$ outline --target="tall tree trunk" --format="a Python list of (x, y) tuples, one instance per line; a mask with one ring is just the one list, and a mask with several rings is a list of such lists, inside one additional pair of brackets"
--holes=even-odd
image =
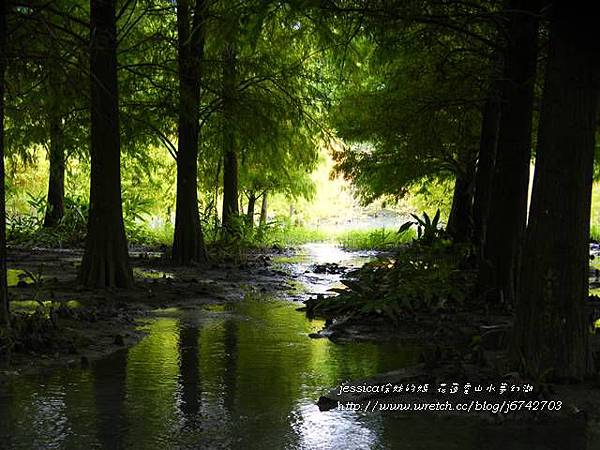
[(219, 158), (214, 182), (214, 198), (213, 202), (214, 212), (214, 227), (215, 231), (218, 231), (219, 225), (219, 215), (218, 198), (220, 182), (220, 174), (221, 170), (222, 158)]
[(235, 134), (233, 118), (235, 103), (236, 79), (236, 52), (234, 46), (230, 40), (225, 47), (223, 54), (223, 113), (224, 117), (223, 126), (224, 163), (223, 168), (223, 185), (224, 189), (222, 219), (223, 230), (226, 235), (233, 231), (233, 225), (235, 218), (239, 215), (238, 196), (238, 165)]
[(199, 215), (197, 189), (197, 167), (199, 136), (200, 70), (200, 66), (204, 53), (206, 4), (206, 0), (197, 0), (193, 17), (192, 26), (190, 30), (190, 9), (188, 0), (179, 0), (177, 7), (179, 75), (179, 105), (176, 214), (174, 238), (172, 252), (173, 261), (178, 264), (188, 264), (193, 261), (200, 262), (206, 261), (207, 257)]
[[(477, 158), (474, 186), (472, 213), (473, 217), (473, 232), (472, 241), (478, 248), (480, 261), (483, 261), (483, 244), (485, 240), (486, 226), (490, 208), (491, 192), (497, 150), (499, 129), (501, 113), (502, 85), (502, 66), (503, 62), (500, 50), (495, 50), (490, 57), (490, 77), (486, 101), (483, 106), (482, 115), (479, 148)], [(502, 49), (506, 44), (503, 39), (504, 33), (499, 32), (496, 39), (497, 45)]]
[(485, 261), (480, 272), (480, 284), (485, 291), (497, 291), (505, 301), (512, 302), (515, 296), (516, 276), (521, 244), (523, 239), (527, 215), (527, 203), (531, 154), (531, 135), (534, 88), (537, 59), (537, 46), (539, 5), (538, 1), (518, 0), (511, 0), (508, 6), (510, 16), (508, 33), (509, 37), (504, 62), (504, 83), (502, 89), (503, 96), (489, 214), (486, 227), (486, 239), (484, 245), (484, 257)]
[(473, 217), (473, 241), (479, 248), (485, 240), (487, 218), (489, 214), (491, 190), (496, 154), (500, 116), (500, 102), (499, 93), (493, 88), (484, 106), (482, 117), (482, 124), (479, 151), (474, 186), (475, 188), (472, 213)]
[(49, 159), (50, 164), (47, 200), (48, 203), (45, 215), (44, 223), (44, 227), (53, 227), (57, 225), (64, 216), (64, 191), (65, 169), (65, 155), (63, 145), (63, 136), (62, 121), (59, 115), (50, 112), (49, 122), (50, 136)]
[(257, 199), (255, 194), (252, 190), (248, 197), (247, 213), (246, 217), (247, 223), (251, 229), (254, 225), (254, 221), (255, 207), (256, 199)]
[(91, 163), (90, 208), (87, 230), (86, 245), (81, 267), (80, 278), (84, 285), (97, 288), (114, 287), (132, 287), (132, 273), (128, 259), (128, 248), (122, 213), (120, 170), (120, 145), (117, 76), (115, 0), (91, 0), (90, 5), (91, 36), (90, 57), (91, 103)]
[(9, 302), (7, 288), (7, 273), (6, 260), (7, 256), (6, 247), (6, 220), (5, 197), (5, 176), (4, 153), (4, 98), (5, 72), (7, 61), (6, 42), (7, 28), (6, 24), (7, 8), (6, 2), (0, 2), (0, 327), (8, 327), (10, 323)]
[(63, 131), (63, 120), (61, 104), (62, 98), (62, 82), (57, 62), (53, 60), (49, 60), (47, 65), (48, 81), (48, 94), (50, 98), (48, 105), (49, 158), (49, 176), (47, 198), (47, 207), (44, 220), (44, 227), (53, 227), (57, 225), (64, 215), (64, 192), (65, 158)]
[(268, 207), (268, 193), (269, 192), (265, 191), (262, 195), (262, 199), (260, 215), (259, 224), (262, 226), (266, 225), (267, 221)]
[(452, 205), (447, 224), (447, 230), (455, 242), (466, 242), (471, 238), (473, 225), (472, 216), (473, 186), (475, 167), (475, 160), (473, 155), (468, 151), (463, 151), (461, 157), (461, 171), (457, 174), (455, 182)]
[(578, 380), (592, 372), (588, 349), (588, 325), (585, 312), (585, 300), (588, 294), (589, 230), (593, 167), (600, 73), (599, 55), (600, 45), (595, 34), (595, 20), (582, 0), (574, 2), (558, 1), (553, 2), (550, 44), (538, 137), (535, 172), (529, 222), (524, 250), (512, 355), (522, 372), (538, 377), (547, 374), (552, 377)]

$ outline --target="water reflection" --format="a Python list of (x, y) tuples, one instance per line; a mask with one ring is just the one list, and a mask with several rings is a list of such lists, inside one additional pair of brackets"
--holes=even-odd
[(325, 448), (343, 445), (350, 429), (354, 439), (369, 447), (380, 438), (372, 423), (375, 417), (363, 418), (347, 413), (321, 413), (313, 403), (327, 388), (347, 379), (366, 376), (413, 362), (418, 354), (410, 347), (357, 344), (339, 346), (325, 340), (310, 340), (307, 335), (323, 324), (308, 322), (290, 303), (255, 299), (242, 303), (232, 311), (181, 312), (160, 318), (148, 326), (148, 336), (136, 346), (94, 363), (90, 369), (65, 369), (48, 378), (40, 375), (15, 379), (1, 392), (0, 435), (4, 442), (11, 442), (10, 448), (144, 448)]
[(583, 449), (587, 446), (583, 423), (562, 423), (534, 427), (527, 425), (506, 427), (484, 426), (468, 418), (444, 419), (396, 418), (339, 411), (320, 412), (314, 402), (328, 389), (344, 381), (360, 378), (412, 364), (418, 359), (418, 349), (406, 343), (371, 344), (367, 343), (335, 344), (325, 339), (311, 340), (307, 335), (323, 327), (321, 320), (309, 321), (295, 310), (298, 304), (262, 298), (249, 298), (237, 305), (203, 310), (163, 310), (157, 320), (147, 326), (148, 335), (137, 345), (97, 362), (89, 369), (65, 369), (46, 374), (14, 378), (0, 388), (0, 448), (31, 449), (53, 448), (202, 449), (224, 448), (245, 449), (506, 449)]
[(181, 394), (180, 409), (186, 424), (195, 425), (200, 405), (200, 395), (201, 391), (199, 365), (199, 337), (198, 328), (194, 326), (180, 327), (178, 348), (180, 357), (179, 391)]
[(127, 426), (128, 417), (125, 412), (125, 406), (127, 383), (127, 349), (115, 353), (93, 365), (92, 371), (93, 377), (94, 403), (96, 410), (96, 434), (98, 441), (105, 448), (112, 448), (117, 449), (123, 447), (123, 439)]

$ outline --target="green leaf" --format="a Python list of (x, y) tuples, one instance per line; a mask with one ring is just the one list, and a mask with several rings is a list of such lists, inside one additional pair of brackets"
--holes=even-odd
[(401, 225), (401, 226), (398, 231), (398, 234), (402, 234), (409, 230), (414, 223), (415, 222), (409, 221), (408, 221)]
[(440, 209), (438, 208), (434, 217), (434, 218), (432, 222), (432, 226), (433, 228), (437, 228), (438, 223), (440, 218), (440, 213), (441, 215)]

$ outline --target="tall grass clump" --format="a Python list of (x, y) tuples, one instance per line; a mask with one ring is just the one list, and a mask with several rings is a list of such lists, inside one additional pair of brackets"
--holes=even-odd
[(416, 236), (414, 230), (410, 230), (400, 234), (395, 230), (383, 229), (359, 230), (353, 230), (342, 233), (337, 236), (336, 240), (343, 248), (351, 250), (390, 250), (398, 247), (403, 244), (411, 242)]

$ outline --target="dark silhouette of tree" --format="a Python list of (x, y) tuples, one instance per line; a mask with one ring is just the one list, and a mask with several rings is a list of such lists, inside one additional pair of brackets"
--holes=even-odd
[(480, 260), (483, 260), (482, 248), (485, 241), (486, 223), (490, 208), (492, 180), (497, 148), (501, 105), (499, 89), (499, 81), (500, 75), (496, 73), (496, 79), (491, 80), (488, 96), (483, 107), (481, 123), (481, 131), (475, 179), (472, 210), (473, 222), (473, 234), (472, 239), (474, 243), (480, 250)]
[(5, 179), (4, 150), (4, 102), (5, 80), (5, 72), (7, 60), (7, 6), (4, 0), (0, 5), (0, 327), (9, 326), (9, 304), (7, 288), (6, 247), (6, 222)]
[(62, 82), (59, 78), (60, 74), (55, 66), (58, 62), (50, 60), (48, 71), (48, 88), (50, 99), (48, 114), (49, 148), (49, 176), (47, 198), (48, 206), (45, 214), (44, 223), (44, 227), (52, 227), (57, 225), (64, 215), (65, 209), (64, 201), (65, 191), (65, 154), (63, 132), (62, 117), (60, 111), (60, 105), (61, 101), (60, 96)]
[(239, 215), (238, 194), (238, 160), (237, 156), (235, 131), (233, 123), (236, 92), (236, 53), (235, 44), (232, 37), (228, 35), (223, 52), (222, 96), (223, 108), (223, 153), (224, 157), (223, 172), (223, 199), (222, 222), (223, 230), (225, 234), (231, 234), (233, 231), (235, 218)]
[(116, 18), (115, 14), (116, 0), (91, 0), (90, 6), (91, 34), (90, 60), (91, 96), (91, 162), (90, 207), (85, 251), (82, 262), (80, 277), (85, 286), (98, 288), (113, 287), (132, 287), (132, 274), (128, 259), (128, 248), (122, 213), (120, 170), (120, 141), (117, 80), (116, 39)]
[(188, 0), (177, 2), (178, 51), (179, 73), (179, 101), (177, 171), (177, 188), (175, 230), (172, 252), (173, 261), (179, 264), (188, 264), (193, 261), (202, 262), (207, 260), (198, 207), (198, 161), (200, 89), (200, 66), (204, 53), (206, 8), (206, 0), (196, 0), (192, 16)]
[(512, 352), (514, 361), (523, 373), (535, 376), (579, 380), (593, 371), (588, 350), (588, 327), (585, 311), (585, 300), (588, 294), (588, 273), (590, 210), (600, 74), (600, 45), (594, 32), (596, 25), (584, 2), (554, 1), (552, 7), (549, 51), (538, 134), (535, 174), (529, 219), (524, 248)]
[(459, 162), (455, 181), (451, 207), (447, 223), (446, 229), (455, 242), (465, 242), (469, 241), (472, 235), (473, 224), (472, 217), (473, 189), (475, 174), (476, 151), (474, 149), (464, 148), (458, 156)]
[(500, 118), (497, 147), (491, 190), (491, 205), (486, 223), (486, 230), (483, 253), (484, 261), (481, 268), (481, 287), (487, 291), (493, 289), (498, 290), (505, 301), (513, 301), (515, 296), (516, 280), (520, 250), (526, 223), (531, 147), (532, 117), (537, 59), (539, 12), (541, 4), (537, 1), (511, 0), (507, 7), (509, 22), (507, 29), (507, 43), (505, 48)]

